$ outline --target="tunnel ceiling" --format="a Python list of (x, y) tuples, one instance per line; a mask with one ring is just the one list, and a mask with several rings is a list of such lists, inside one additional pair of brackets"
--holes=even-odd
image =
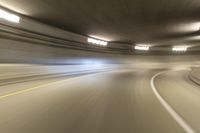
[(29, 0), (0, 0), (1, 7), (2, 6), (15, 11), (19, 13), (60, 28), (80, 34), (90, 36), (95, 36), (105, 40), (116, 42), (133, 43), (151, 43), (157, 45), (187, 44), (192, 45), (199, 44), (200, 40), (199, 34), (200, 20), (200, 0), (97, 0)]

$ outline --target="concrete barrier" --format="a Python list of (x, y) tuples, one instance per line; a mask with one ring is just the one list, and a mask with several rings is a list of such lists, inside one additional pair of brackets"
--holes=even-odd
[(190, 80), (199, 85), (200, 85), (200, 67), (192, 67), (192, 69), (189, 75)]
[(103, 71), (108, 71), (117, 68), (117, 65), (100, 64), (88, 65), (44, 65), (26, 64), (3, 64), (5, 65), (0, 65), (0, 73), (1, 71), (0, 79), (0, 83), (2, 82), (15, 80), (19, 80), (29, 78), (34, 78), (47, 76), (51, 76), (58, 75), (56, 76), (63, 75), (68, 75), (92, 73)]

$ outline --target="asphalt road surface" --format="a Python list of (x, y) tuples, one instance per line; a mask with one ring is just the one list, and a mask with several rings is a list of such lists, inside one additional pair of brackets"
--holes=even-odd
[[(121, 70), (97, 73), (66, 77), (49, 78), (38, 80), (9, 84), (0, 86), (0, 133), (180, 133), (189, 132), (184, 126), (188, 126), (191, 130), (190, 132), (200, 132), (200, 114), (200, 87), (188, 79), (188, 70), (166, 71), (154, 77), (153, 83), (161, 97), (168, 103), (173, 111), (177, 113), (174, 117), (161, 102), (153, 90), (151, 85), (152, 77), (163, 70), (140, 69), (136, 70), (127, 69)], [(176, 118), (177, 114), (186, 125), (179, 123)]]

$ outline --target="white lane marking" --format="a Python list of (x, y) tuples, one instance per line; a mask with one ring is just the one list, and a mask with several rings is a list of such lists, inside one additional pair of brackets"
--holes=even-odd
[(165, 70), (164, 72), (160, 72), (154, 75), (151, 79), (150, 84), (153, 91), (159, 101), (162, 105), (167, 111), (174, 119), (185, 131), (187, 133), (196, 133), (188, 123), (187, 125), (187, 122), (173, 109), (162, 97), (157, 90), (154, 84), (154, 81), (156, 77), (166, 72)]

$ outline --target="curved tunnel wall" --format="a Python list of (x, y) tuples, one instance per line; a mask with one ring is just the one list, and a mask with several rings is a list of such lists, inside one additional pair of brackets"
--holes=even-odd
[(135, 54), (132, 50), (130, 45), (126, 44), (113, 43), (109, 43), (109, 47), (100, 47), (91, 45), (87, 43), (87, 37), (69, 32), (53, 27), (43, 24), (23, 16), (19, 24), (9, 23), (6, 21), (0, 21), (0, 63), (24, 63), (57, 64), (96, 64), (100, 63), (119, 64), (141, 64), (137, 66), (139, 66), (145, 62), (159, 63), (169, 63), (167, 62), (177, 63), (186, 62), (189, 66), (191, 63), (195, 64), (199, 64), (199, 55), (180, 55), (176, 56), (170, 55), (165, 55), (159, 56), (155, 55), (151, 55), (147, 53)]
[(190, 80), (199, 85), (200, 85), (200, 67), (198, 66), (194, 67), (192, 67), (192, 71), (191, 69), (190, 74), (189, 76)]

